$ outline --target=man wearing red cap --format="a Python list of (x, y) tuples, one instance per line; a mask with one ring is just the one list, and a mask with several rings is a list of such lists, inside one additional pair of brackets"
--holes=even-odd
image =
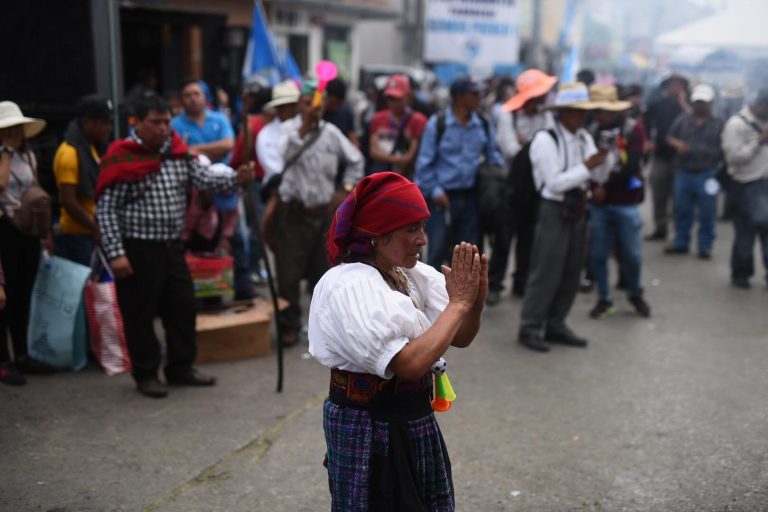
[(334, 511), (363, 510), (404, 510), (454, 511), (455, 504), (449, 457), (431, 406), (432, 370), (450, 346), (467, 347), (478, 332), (487, 286), (487, 258), (480, 255), (476, 246), (463, 242), (454, 248), (451, 268), (443, 267), (443, 274), (419, 261), (420, 250), (426, 243), (424, 224), (430, 213), (418, 187), (396, 173), (382, 172), (363, 178), (337, 211), (327, 238), (327, 250), (333, 266), (315, 286), (309, 314), (309, 352), (332, 371), (329, 396), (324, 405), (323, 422), (327, 445), (326, 461)]
[[(531, 69), (521, 74), (516, 81), (517, 93), (504, 104), (499, 119), (496, 142), (511, 173), (516, 172), (511, 167), (512, 161), (520, 150), (538, 131), (554, 128), (555, 122), (552, 113), (542, 109), (549, 93), (557, 81), (556, 77), (549, 76), (539, 70)], [(497, 234), (489, 269), (489, 285), (488, 304), (492, 305), (498, 302), (507, 266), (510, 247), (513, 238), (517, 237), (515, 249), (515, 271), (513, 277), (513, 295), (523, 297), (530, 264), (530, 257), (536, 221), (536, 209), (513, 197), (508, 223), (504, 224)]]
[(393, 75), (388, 79), (384, 92), (388, 108), (375, 114), (370, 124), (370, 144), (371, 172), (392, 171), (410, 178), (413, 170), (413, 165), (419, 145), (419, 141), (427, 121), (424, 115), (411, 109), (410, 104), (411, 87), (408, 78), (403, 75)]

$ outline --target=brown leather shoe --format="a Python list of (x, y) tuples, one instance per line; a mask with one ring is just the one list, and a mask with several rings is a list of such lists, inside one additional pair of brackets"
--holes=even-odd
[(216, 377), (204, 374), (195, 368), (190, 368), (186, 373), (179, 375), (172, 375), (166, 374), (166, 379), (169, 385), (182, 386), (200, 386), (198, 387), (214, 386), (217, 380)]
[(165, 398), (168, 394), (166, 386), (156, 378), (151, 378), (137, 381), (137, 390), (143, 395), (152, 398)]

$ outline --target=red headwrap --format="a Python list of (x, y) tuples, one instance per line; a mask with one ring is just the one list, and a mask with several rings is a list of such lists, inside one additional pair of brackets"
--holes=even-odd
[(346, 198), (335, 214), (330, 229), (326, 235), (328, 258), (332, 265), (338, 264), (351, 253), (368, 254), (371, 250), (371, 239), (397, 230), (425, 219), (429, 217), (429, 211), (423, 196), (418, 186), (402, 176), (391, 172), (379, 172), (364, 178)]
[(133, 140), (129, 139), (117, 140), (111, 144), (106, 153), (101, 159), (101, 170), (98, 178), (95, 197), (99, 197), (104, 188), (118, 182), (131, 181), (138, 181), (146, 176), (160, 171), (163, 158), (174, 159), (191, 158), (187, 144), (180, 138), (176, 132), (172, 132), (171, 146), (169, 154), (163, 155), (158, 151), (152, 150)]

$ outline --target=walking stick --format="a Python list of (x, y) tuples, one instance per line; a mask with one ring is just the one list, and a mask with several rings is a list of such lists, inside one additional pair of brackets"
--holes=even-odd
[[(277, 385), (276, 389), (278, 393), (282, 392), (284, 371), (283, 356), (282, 330), (279, 318), (279, 311), (278, 297), (268, 256), (261, 234), (257, 232), (257, 245), (261, 253), (267, 276), (269, 289), (273, 305), (277, 336)], [(243, 162), (249, 165), (253, 152), (253, 142), (248, 115), (250, 108), (250, 97), (247, 91), (243, 92), (243, 124), (242, 133), (244, 145)], [(251, 229), (259, 231), (261, 224), (260, 216), (256, 206), (256, 202), (250, 182), (245, 188), (246, 199), (251, 210)]]

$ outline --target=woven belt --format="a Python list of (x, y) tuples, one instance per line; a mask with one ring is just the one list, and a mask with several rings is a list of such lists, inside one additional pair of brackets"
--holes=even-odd
[(331, 374), (329, 397), (335, 402), (362, 407), (370, 406), (376, 402), (397, 396), (404, 396), (417, 394), (432, 387), (432, 375), (429, 371), (419, 381), (410, 381), (402, 380), (396, 377), (390, 380), (384, 379), (372, 374), (350, 372), (344, 370), (332, 369)]

